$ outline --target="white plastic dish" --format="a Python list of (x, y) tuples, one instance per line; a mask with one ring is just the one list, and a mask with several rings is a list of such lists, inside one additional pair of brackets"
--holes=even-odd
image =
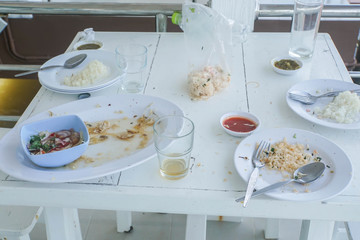
[[(76, 67), (71, 69), (61, 68), (55, 68), (44, 71), (38, 72), (39, 80), (40, 84), (50, 90), (62, 93), (71, 94), (80, 94), (80, 93), (96, 91), (109, 87), (117, 82), (121, 81), (125, 77), (126, 73), (120, 71), (117, 66), (115, 60), (115, 53), (113, 52), (101, 50), (81, 50), (82, 53), (87, 54), (87, 58), (80, 65)], [(92, 60), (97, 60), (108, 66), (110, 70), (110, 74), (106, 77), (92, 84), (85, 86), (68, 86), (64, 84), (64, 79), (84, 69)], [(69, 58), (79, 54), (79, 51), (74, 51), (72, 52), (68, 52), (57, 56), (44, 63), (42, 67), (53, 65), (61, 65)]]
[[(281, 57), (277, 57), (271, 60), (271, 64), (273, 68), (274, 71), (280, 74), (285, 75), (291, 75), (296, 73), (301, 70), (303, 66), (303, 62), (301, 60), (288, 56), (283, 56)], [(276, 67), (275, 64), (278, 60), (279, 62), (281, 60), (291, 60), (296, 62), (296, 63), (301, 67), (295, 70), (286, 70)]]
[[(27, 181), (47, 183), (53, 183), (76, 182), (99, 178), (132, 168), (152, 159), (156, 154), (152, 138), (149, 142), (146, 147), (123, 157), (121, 156), (117, 157), (117, 151), (112, 152), (122, 141), (116, 145), (112, 144), (102, 144), (100, 148), (97, 144), (89, 145), (83, 155), (92, 158), (97, 158), (96, 162), (81, 162), (77, 167), (73, 169), (69, 167), (49, 168), (40, 167), (33, 163), (25, 154), (22, 148), (20, 138), (20, 132), (22, 124), (11, 129), (5, 136), (0, 139), (0, 170), (5, 173), (15, 178)], [(159, 117), (167, 115), (184, 115), (183, 112), (177, 105), (162, 98), (139, 94), (121, 94), (117, 95), (92, 97), (85, 99), (74, 101), (49, 109), (34, 116), (26, 120), (23, 125), (29, 123), (45, 119), (52, 118), (49, 114), (53, 116), (60, 116), (72, 114), (77, 115), (85, 122), (91, 122), (102, 121), (112, 119), (118, 119), (126, 117), (131, 118), (136, 115), (141, 116), (144, 114), (155, 114)], [(103, 155), (104, 152), (109, 152), (111, 159)]]
[[(20, 134), (21, 136), (21, 144), (24, 152), (27, 157), (34, 163), (39, 166), (44, 167), (58, 167), (63, 166), (72, 162), (78, 158), (84, 153), (88, 146), (89, 142), (89, 134), (87, 129), (83, 121), (76, 115), (64, 115), (66, 116), (54, 117), (30, 123), (22, 126)], [(82, 137), (83, 142), (73, 147), (59, 151), (36, 155), (31, 154), (27, 148), (27, 145), (30, 141), (32, 135), (37, 135), (41, 132), (46, 131), (50, 133), (63, 130), (68, 130), (73, 129), (77, 132), (79, 132)]]
[(288, 93), (295, 90), (304, 91), (308, 92), (311, 94), (317, 95), (326, 93), (330, 91), (341, 91), (354, 90), (359, 89), (359, 85), (349, 82), (339, 80), (331, 79), (313, 79), (311, 80), (303, 81), (299, 82), (291, 87), (288, 91), (286, 95), (286, 100), (289, 107), (297, 114), (301, 117), (313, 123), (327, 127), (338, 129), (350, 130), (353, 129), (360, 129), (360, 113), (358, 113), (358, 119), (352, 123), (339, 123), (334, 120), (326, 118), (319, 118), (314, 112), (316, 108), (323, 109), (334, 99), (330, 97), (318, 99), (314, 104), (310, 105), (306, 105), (294, 100), (290, 99)]
[[(343, 149), (328, 139), (318, 134), (300, 129), (284, 128), (272, 128), (259, 131), (241, 141), (234, 153), (234, 163), (236, 170), (245, 183), (247, 183), (254, 168), (250, 159), (258, 143), (263, 140), (268, 141), (272, 144), (286, 139), (289, 144), (295, 144), (299, 143), (308, 147), (310, 152), (315, 151), (322, 157), (321, 161), (327, 165), (325, 172), (319, 179), (311, 183), (305, 185), (294, 183), (282, 187), (265, 193), (265, 195), (278, 199), (290, 201), (322, 201), (333, 197), (343, 192), (346, 187), (350, 185), (354, 173), (351, 161)], [(260, 169), (260, 175), (256, 183), (257, 190), (278, 182), (285, 180), (286, 176), (284, 172), (277, 171), (267, 167)]]
[[(258, 130), (260, 126), (260, 121), (258, 117), (257, 117), (253, 114), (246, 112), (238, 111), (235, 111), (224, 114), (220, 119), (220, 124), (224, 131), (233, 136), (238, 137), (244, 137), (249, 135)], [(224, 124), (226, 120), (227, 120), (234, 117), (245, 118), (255, 123), (255, 125), (256, 125), (254, 129), (250, 131), (234, 131), (229, 129), (229, 126), (227, 126)]]

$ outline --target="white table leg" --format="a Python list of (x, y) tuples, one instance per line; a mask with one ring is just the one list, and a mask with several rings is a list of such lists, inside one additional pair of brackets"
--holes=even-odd
[(265, 235), (265, 239), (278, 239), (279, 237), (279, 219), (266, 219)]
[(206, 215), (187, 215), (186, 225), (186, 229), (185, 240), (205, 240), (206, 238), (206, 223), (207, 219)]
[(81, 240), (82, 238), (79, 220), (77, 208), (64, 208), (50, 207), (46, 207), (44, 213), (46, 228), (47, 240)]
[[(19, 240), (31, 240), (28, 234), (22, 236), (21, 237), (20, 235)], [(8, 240), (9, 240), (9, 239), (8, 238)]]
[(116, 211), (117, 230), (117, 232), (127, 232), (131, 230), (132, 226), (132, 218), (131, 211)]
[(317, 220), (303, 220), (302, 223), (301, 227), (301, 231), (299, 240), (331, 240), (332, 238), (334, 227), (335, 222), (333, 221)]

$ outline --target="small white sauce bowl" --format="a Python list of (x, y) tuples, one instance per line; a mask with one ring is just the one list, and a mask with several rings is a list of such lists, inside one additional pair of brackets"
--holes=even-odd
[[(271, 64), (273, 68), (274, 71), (280, 74), (285, 75), (292, 75), (301, 70), (303, 66), (303, 62), (301, 60), (288, 56), (285, 56), (281, 57), (277, 57), (271, 60)], [(295, 70), (287, 70), (281, 69), (275, 66), (275, 62), (279, 61), (282, 60), (291, 60), (297, 62), (297, 64), (301, 67)]]
[[(229, 134), (236, 137), (244, 137), (249, 135), (258, 130), (261, 124), (259, 118), (257, 117), (253, 114), (246, 112), (238, 111), (234, 111), (224, 114), (220, 119), (220, 124), (223, 129)], [(233, 131), (229, 129), (224, 126), (224, 121), (232, 117), (239, 117), (246, 118), (256, 123), (256, 127), (254, 130), (247, 132), (241, 132)]]
[(89, 49), (83, 49), (86, 50), (97, 50), (102, 48), (103, 47), (103, 43), (99, 41), (93, 40), (91, 41), (80, 41), (75, 44), (73, 48), (75, 49), (73, 50), (79, 50), (78, 48), (81, 46), (89, 44), (94, 44), (99, 46), (99, 48)]
[[(84, 153), (88, 146), (90, 137), (88, 131), (84, 122), (76, 115), (64, 115), (66, 116), (54, 117), (26, 124), (22, 126), (20, 134), (21, 140), (21, 144), (24, 152), (29, 159), (37, 165), (43, 167), (58, 167), (63, 166), (72, 162), (78, 158)], [(44, 154), (36, 155), (32, 155), (27, 148), (27, 145), (30, 141), (31, 136), (36, 135), (43, 131), (54, 132), (62, 130), (67, 130), (71, 128), (78, 132), (82, 132), (83, 143), (70, 148), (54, 152)]]

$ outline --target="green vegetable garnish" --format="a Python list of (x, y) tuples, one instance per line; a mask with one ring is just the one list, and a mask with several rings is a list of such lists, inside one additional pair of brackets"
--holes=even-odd
[(277, 61), (274, 63), (275, 67), (276, 67), (280, 69), (287, 70), (295, 70), (300, 68), (300, 66), (296, 61), (289, 59), (283, 59), (279, 61)]
[(30, 142), (30, 148), (33, 149), (38, 149), (40, 148), (42, 144), (41, 143), (41, 137), (38, 135), (33, 135), (32, 137), (31, 135)]

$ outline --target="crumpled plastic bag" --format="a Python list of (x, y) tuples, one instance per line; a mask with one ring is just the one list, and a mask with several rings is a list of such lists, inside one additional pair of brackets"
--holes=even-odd
[(228, 86), (231, 78), (230, 66), (232, 47), (232, 27), (233, 21), (226, 18), (215, 10), (201, 4), (193, 3), (185, 3), (183, 6), (180, 26), (184, 32), (185, 41), (186, 45), (188, 62), (189, 63), (188, 80), (190, 94), (193, 99), (207, 99)]
[(84, 32), (81, 32), (81, 36), (83, 41), (91, 41), (95, 40), (95, 31), (94, 33), (93, 28), (87, 28), (82, 31)]

